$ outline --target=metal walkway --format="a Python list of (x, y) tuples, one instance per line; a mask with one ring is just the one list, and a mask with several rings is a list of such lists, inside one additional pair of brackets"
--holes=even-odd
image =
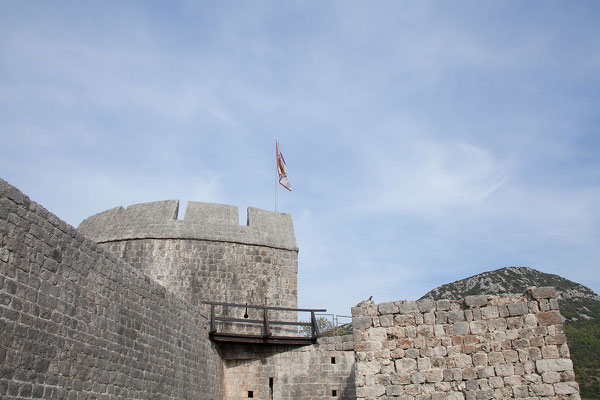
[[(209, 336), (212, 341), (221, 342), (280, 345), (306, 345), (315, 343), (320, 334), (315, 316), (315, 312), (325, 312), (325, 309), (301, 309), (281, 307), (264, 306), (206, 301), (202, 303), (210, 305), (210, 321)], [(280, 314), (287, 312), (293, 313), (295, 320), (298, 312), (310, 312), (310, 322), (286, 321), (270, 320), (269, 311)], [(310, 326), (310, 336), (290, 335), (276, 335), (277, 331), (286, 326), (296, 326), (296, 329), (283, 329), (285, 333), (298, 332), (298, 327)], [(255, 310), (254, 314), (263, 314), (261, 319), (250, 319), (248, 309)], [(241, 314), (240, 309), (244, 310), (243, 318), (224, 316), (226, 314)], [(233, 332), (224, 329), (223, 325), (236, 326)], [(260, 326), (260, 333), (243, 333), (239, 332), (256, 330)], [(220, 308), (220, 316), (217, 315), (217, 308)]]

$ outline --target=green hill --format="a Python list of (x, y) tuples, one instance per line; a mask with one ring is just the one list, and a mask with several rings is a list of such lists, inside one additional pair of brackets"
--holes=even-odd
[(565, 319), (565, 329), (577, 379), (580, 385), (582, 398), (600, 399), (600, 296), (587, 287), (554, 274), (544, 273), (531, 268), (523, 267), (509, 267), (483, 273), (454, 282), (443, 285), (429, 292), (422, 297), (436, 300), (443, 299), (461, 299), (468, 295), (487, 294), (522, 293), (530, 286), (554, 286), (557, 291), (557, 297), (561, 311)]

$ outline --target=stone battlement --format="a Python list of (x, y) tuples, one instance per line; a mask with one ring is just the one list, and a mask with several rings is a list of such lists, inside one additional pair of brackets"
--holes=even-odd
[(289, 250), (298, 251), (291, 215), (249, 207), (247, 211), (247, 225), (239, 225), (237, 206), (189, 201), (183, 220), (178, 220), (179, 200), (167, 200), (133, 205), (126, 208), (116, 207), (89, 217), (79, 225), (78, 231), (99, 243), (136, 239), (192, 239), (257, 245)]

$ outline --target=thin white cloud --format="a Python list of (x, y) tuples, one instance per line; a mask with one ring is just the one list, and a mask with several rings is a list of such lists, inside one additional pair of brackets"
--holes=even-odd
[(410, 138), (395, 143), (391, 147), (382, 144), (370, 149), (363, 159), (367, 161), (365, 179), (368, 190), (364, 192), (366, 197), (361, 197), (359, 203), (365, 205), (369, 212), (433, 215), (437, 216), (441, 213), (457, 207), (473, 207), (490, 196), (501, 187), (507, 178), (507, 168), (488, 152), (474, 145), (462, 142), (446, 142)]

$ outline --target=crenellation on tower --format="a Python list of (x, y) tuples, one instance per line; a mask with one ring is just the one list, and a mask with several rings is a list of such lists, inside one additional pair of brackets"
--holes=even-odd
[(87, 218), (79, 225), (78, 230), (99, 243), (136, 239), (190, 239), (216, 241), (263, 246), (298, 252), (291, 215), (249, 207), (247, 225), (240, 225), (238, 221), (238, 210), (237, 206), (192, 201), (188, 202), (183, 221), (178, 219), (179, 200), (167, 200), (133, 205), (126, 207), (115, 207)]
[(187, 224), (199, 224), (222, 225), (234, 227), (239, 226), (238, 207), (234, 206), (215, 203), (193, 201), (189, 201), (185, 212), (184, 221)]

